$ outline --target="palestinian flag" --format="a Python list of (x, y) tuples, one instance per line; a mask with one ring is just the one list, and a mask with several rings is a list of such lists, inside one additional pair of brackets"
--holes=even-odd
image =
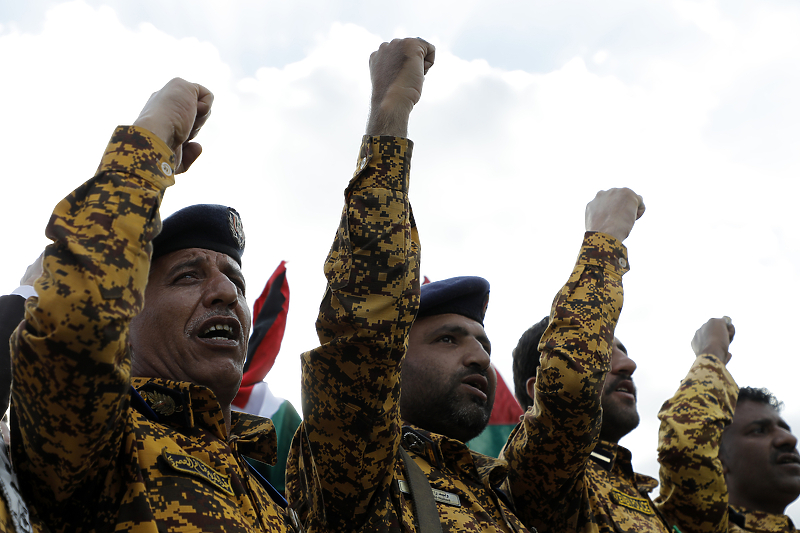
[(280, 492), (284, 492), (286, 460), (294, 433), (302, 419), (289, 401), (273, 395), (264, 379), (273, 366), (279, 352), (285, 329), (289, 305), (289, 289), (286, 273), (285, 261), (282, 261), (268, 281), (262, 293), (253, 305), (253, 329), (249, 341), (242, 382), (232, 405), (234, 409), (272, 419), (276, 430), (278, 443), (278, 460), (274, 467), (248, 459), (251, 464)]
[(497, 376), (497, 386), (494, 406), (487, 426), (481, 434), (467, 443), (470, 449), (492, 457), (497, 457), (505, 444), (510, 433), (520, 420), (523, 411), (513, 394), (507, 386), (499, 373), (495, 369)]

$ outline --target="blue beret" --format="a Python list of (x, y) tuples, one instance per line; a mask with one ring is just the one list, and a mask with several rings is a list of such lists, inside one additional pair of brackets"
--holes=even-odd
[(423, 318), (429, 316), (453, 313), (467, 317), (483, 325), (484, 318), (488, 304), (490, 288), (489, 282), (483, 278), (471, 276), (462, 276), (421, 285), (421, 300), (417, 318)]
[(190, 248), (201, 248), (223, 253), (231, 257), (241, 266), (241, 258), (245, 245), (245, 237), (240, 216), (235, 209), (221, 205), (207, 204), (199, 204), (184, 208), (174, 213), (163, 221), (161, 233), (154, 239), (152, 259), (180, 250)]

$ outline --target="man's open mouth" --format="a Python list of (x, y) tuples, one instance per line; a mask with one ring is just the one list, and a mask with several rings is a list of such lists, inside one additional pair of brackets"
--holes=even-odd
[(631, 380), (624, 380), (617, 384), (617, 385), (613, 392), (621, 392), (626, 393), (632, 395), (635, 399), (636, 395), (636, 390), (634, 385)]
[(793, 453), (784, 453), (779, 455), (777, 459), (777, 464), (796, 464), (800, 465), (800, 455)]
[(198, 337), (205, 340), (222, 341), (239, 341), (241, 329), (237, 319), (227, 316), (215, 316), (204, 321), (198, 328)]
[(483, 375), (477, 374), (473, 374), (468, 376), (462, 380), (462, 383), (478, 390), (484, 395), (488, 397), (488, 380)]
[(207, 328), (201, 332), (200, 337), (208, 339), (223, 339), (234, 340), (236, 337), (233, 328), (228, 325), (218, 324)]

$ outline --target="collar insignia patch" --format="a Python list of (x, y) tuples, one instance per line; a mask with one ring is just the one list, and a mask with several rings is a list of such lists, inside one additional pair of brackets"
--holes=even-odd
[(168, 453), (165, 447), (161, 455), (165, 462), (174, 470), (192, 475), (205, 481), (218, 488), (230, 496), (234, 496), (231, 486), (229, 478), (221, 474), (199, 459), (188, 455)]
[(154, 411), (160, 415), (165, 416), (170, 416), (176, 412), (180, 412), (183, 410), (183, 406), (176, 406), (175, 400), (171, 396), (155, 391), (139, 391), (140, 395), (149, 403)]
[(596, 451), (592, 451), (590, 455), (594, 458), (605, 463), (611, 463), (613, 456), (607, 455), (605, 455)]
[(647, 515), (654, 515), (655, 513), (650, 504), (649, 500), (643, 498), (639, 498), (628, 495), (616, 490), (612, 490), (610, 497), (617, 504), (627, 508), (635, 510)]

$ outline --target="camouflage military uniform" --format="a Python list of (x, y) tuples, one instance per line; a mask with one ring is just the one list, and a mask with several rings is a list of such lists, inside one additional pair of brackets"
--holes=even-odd
[(683, 532), (715, 533), (729, 531), (795, 531), (786, 516), (752, 512), (738, 513), (729, 511), (726, 485), (721, 462), (717, 456), (724, 429), (732, 420), (739, 389), (722, 362), (712, 354), (699, 355), (673, 398), (664, 403), (660, 411), (659, 452), (661, 487), (656, 503), (671, 522)]
[(157, 379), (134, 379), (139, 394), (131, 392), (129, 322), (142, 308), (150, 263), (151, 241), (160, 229), (158, 210), (164, 190), (173, 183), (174, 157), (166, 145), (147, 131), (134, 127), (119, 127), (114, 133), (96, 175), (58, 204), (47, 227), (47, 236), (56, 241), (46, 249), (43, 276), (35, 283), (39, 297), (27, 300), (25, 323), (12, 338), (14, 414), (12, 440), (15, 465), (27, 496), (54, 531), (288, 531), (285, 515), (249, 473), (241, 454), (269, 457), (274, 454), (275, 436), (270, 421), (233, 413), (231, 435), (227, 435), (220, 407), (209, 388)]
[(591, 460), (588, 466), (586, 483), (596, 521), (606, 525), (597, 527), (602, 531), (664, 531), (664, 522), (657, 514), (648, 494), (659, 484), (654, 478), (633, 472), (632, 455), (629, 450), (615, 443), (600, 440), (591, 454)]
[(729, 508), (730, 512), (729, 533), (747, 532), (758, 533), (794, 533), (798, 531), (791, 520), (788, 516), (755, 511), (751, 511), (735, 506)]
[[(428, 478), (438, 497), (437, 505), (444, 532), (525, 530), (492, 488), (505, 479), (505, 463), (470, 452), (464, 443), (414, 428), (402, 428), (399, 410), (400, 370), (410, 330), (419, 305), (419, 248), (417, 232), (407, 195), (412, 142), (392, 137), (364, 137), (356, 174), (346, 190), (347, 205), (325, 267), (328, 284), (316, 326), (322, 347), (302, 355), (304, 421), (295, 437), (287, 471), (287, 496), (292, 507), (300, 510), (309, 531), (417, 532), (411, 498), (404, 491), (406, 478), (399, 450), (401, 443)], [(313, 480), (304, 474), (320, 472)]]
[[(555, 299), (551, 311), (551, 321), (541, 340), (541, 365), (537, 372), (534, 403), (510, 437), (502, 455), (509, 462), (509, 485), (520, 519), (541, 531), (617, 532), (668, 531), (663, 521), (654, 511), (649, 499), (639, 491), (641, 480), (633, 474), (628, 450), (598, 441), (602, 420), (601, 397), (605, 376), (610, 369), (611, 345), (622, 304), (622, 276), (628, 269), (626, 250), (618, 240), (606, 234), (587, 232), (575, 267), (569, 279)], [(640, 488), (652, 488), (645, 481)]]

